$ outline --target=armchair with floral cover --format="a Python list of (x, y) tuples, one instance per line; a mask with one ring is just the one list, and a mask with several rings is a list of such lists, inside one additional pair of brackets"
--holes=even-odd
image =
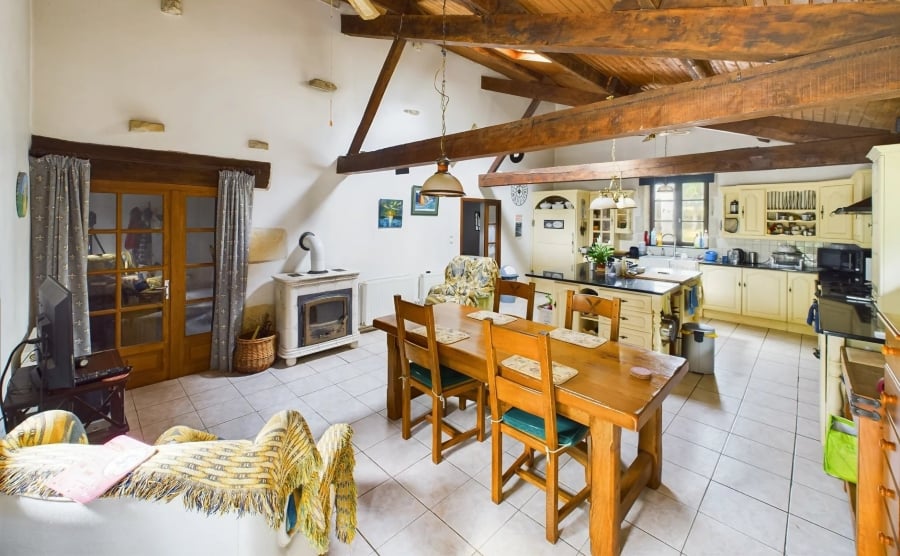
[(452, 258), (445, 270), (445, 282), (432, 287), (426, 298), (426, 304), (449, 302), (478, 307), (482, 309), (491, 309), (495, 282), (499, 275), (499, 268), (494, 259), (487, 257), (460, 255)]

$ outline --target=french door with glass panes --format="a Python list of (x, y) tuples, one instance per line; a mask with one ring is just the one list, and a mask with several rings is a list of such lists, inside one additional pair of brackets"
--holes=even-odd
[(94, 180), (91, 185), (89, 212), (88, 284), (92, 351), (116, 348), (133, 369), (128, 387), (136, 387), (208, 369), (211, 340), (214, 236), (216, 188)]

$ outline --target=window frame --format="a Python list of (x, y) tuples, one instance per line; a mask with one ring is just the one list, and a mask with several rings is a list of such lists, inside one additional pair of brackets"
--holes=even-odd
[(693, 238), (686, 238), (680, 237), (681, 230), (683, 202), (682, 196), (683, 184), (688, 183), (703, 182), (703, 230), (708, 230), (710, 218), (709, 208), (710, 202), (710, 186), (714, 180), (714, 174), (696, 174), (692, 175), (682, 175), (641, 178), (639, 184), (643, 186), (649, 186), (649, 229), (656, 229), (656, 184), (665, 183), (672, 183), (674, 187), (674, 195), (673, 202), (674, 206), (673, 221), (676, 225), (674, 246), (693, 246)]

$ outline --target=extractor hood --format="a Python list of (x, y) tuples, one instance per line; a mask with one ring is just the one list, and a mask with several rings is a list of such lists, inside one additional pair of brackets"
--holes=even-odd
[(850, 205), (836, 209), (831, 214), (872, 214), (872, 198), (868, 197)]

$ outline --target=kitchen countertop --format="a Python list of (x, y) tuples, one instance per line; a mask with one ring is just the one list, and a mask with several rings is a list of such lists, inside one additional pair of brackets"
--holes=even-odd
[(820, 327), (822, 332), (829, 335), (870, 342), (883, 344), (885, 340), (883, 324), (877, 315), (875, 307), (872, 303), (860, 303), (819, 297), (818, 302)]
[(775, 270), (791, 272), (812, 273), (814, 274), (823, 269), (815, 266), (805, 266), (801, 269), (794, 267), (784, 267), (774, 266), (766, 262), (754, 264), (747, 264), (749, 263), (739, 264), (723, 263), (720, 261), (709, 261), (701, 260), (698, 262), (702, 265), (708, 265), (729, 267), (742, 268), (760, 269)]
[(565, 272), (549, 271), (526, 273), (528, 277), (554, 280), (598, 287), (616, 289), (656, 295), (663, 295), (675, 291), (680, 287), (680, 283), (640, 278), (615, 276), (607, 277), (604, 270), (597, 271), (591, 269), (587, 263), (582, 263), (575, 266), (575, 271)]

